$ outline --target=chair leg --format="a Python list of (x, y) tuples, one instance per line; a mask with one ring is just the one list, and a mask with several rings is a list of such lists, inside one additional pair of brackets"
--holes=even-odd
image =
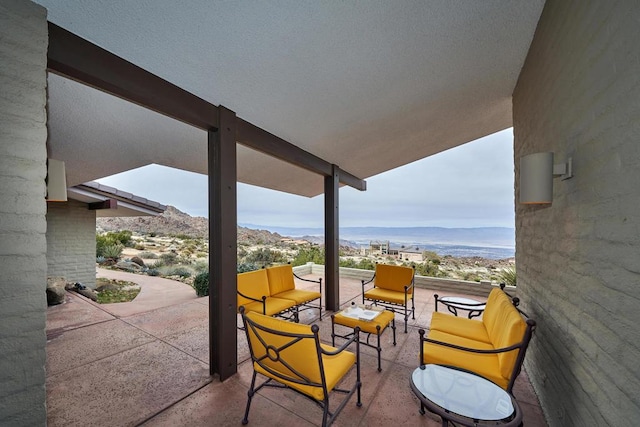
[(248, 392), (248, 398), (244, 417), (242, 420), (242, 424), (245, 425), (248, 423), (248, 416), (250, 409), (252, 398), (255, 392), (254, 389), (256, 378), (256, 372), (254, 371), (250, 388)]

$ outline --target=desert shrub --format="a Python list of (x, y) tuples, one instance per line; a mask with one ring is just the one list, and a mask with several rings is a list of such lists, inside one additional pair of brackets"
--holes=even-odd
[(358, 263), (355, 260), (351, 258), (343, 259), (341, 258), (339, 261), (339, 265), (340, 267), (353, 268), (359, 268), (357, 267)]
[(151, 268), (146, 271), (146, 273), (147, 275), (152, 276), (158, 276), (160, 275), (160, 271), (158, 269), (154, 268)]
[(196, 291), (197, 297), (201, 297), (209, 295), (209, 272), (202, 272), (195, 276), (193, 285)]
[(143, 251), (145, 252), (140, 252), (138, 255), (138, 257), (145, 259), (158, 259), (158, 255), (152, 252), (148, 251)]
[(246, 263), (239, 263), (237, 266), (237, 272), (240, 273), (258, 270), (260, 267), (254, 263), (248, 263), (244, 262)]
[(172, 265), (177, 263), (178, 256), (175, 253), (171, 252), (167, 252), (169, 253), (165, 253), (161, 254), (159, 258), (163, 265), (168, 265), (166, 266)]
[(101, 264), (105, 263), (106, 259), (104, 256), (97, 256), (96, 258), (96, 262), (99, 264)]
[(191, 269), (188, 268), (183, 266), (176, 266), (174, 267), (170, 266), (165, 270), (164, 274), (168, 276), (178, 276), (184, 278), (186, 278), (191, 277), (192, 273)]
[(142, 251), (146, 249), (146, 246), (144, 244), (140, 243), (136, 243), (134, 247), (136, 250), (140, 250)]
[(322, 265), (325, 263), (325, 255), (323, 250), (316, 246), (311, 246), (313, 247), (299, 249), (291, 264), (294, 266), (303, 265), (309, 262)]
[(499, 275), (500, 281), (508, 285), (512, 286), (516, 286), (516, 269), (514, 265), (513, 267), (509, 267), (503, 270)]
[(375, 267), (376, 263), (368, 258), (364, 258), (358, 263), (357, 268), (365, 270), (375, 270)]
[(245, 257), (245, 262), (249, 263), (253, 263), (261, 265), (269, 265), (274, 263), (278, 263), (287, 262), (284, 256), (281, 252), (272, 250), (268, 248), (261, 248), (250, 253)]
[(121, 255), (124, 248), (123, 244), (110, 244), (102, 247), (100, 256), (103, 256), (104, 258), (116, 260), (120, 258)]
[(209, 266), (208, 262), (204, 261), (196, 261), (194, 265), (193, 264), (193, 268), (196, 272), (197, 273), (208, 272)]
[(123, 247), (128, 245), (131, 241), (131, 237), (132, 233), (129, 231), (123, 230), (125, 231), (113, 232), (109, 232), (102, 234), (96, 234), (96, 256), (104, 256), (108, 258), (104, 253), (104, 248), (108, 246), (119, 245)]
[(466, 272), (462, 275), (462, 279), (468, 281), (474, 281), (479, 282), (483, 279), (476, 273), (472, 272)]

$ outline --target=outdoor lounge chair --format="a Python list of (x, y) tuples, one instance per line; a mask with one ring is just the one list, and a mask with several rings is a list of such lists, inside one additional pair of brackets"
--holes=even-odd
[[(380, 305), (393, 312), (403, 314), (405, 322), (404, 332), (407, 333), (407, 324), (410, 313), (415, 320), (414, 283), (414, 269), (410, 267), (381, 264), (376, 264), (374, 276), (368, 281), (362, 280), (362, 301), (364, 305), (366, 300), (370, 301), (375, 305)], [(365, 291), (365, 286), (373, 281), (373, 288)], [(409, 299), (411, 304), (411, 308), (409, 308)]]
[[(322, 307), (321, 303), (322, 291), (322, 277), (316, 280), (303, 278), (298, 276), (293, 272), (293, 267), (289, 264), (285, 264), (266, 268), (268, 279), (270, 293), (273, 297), (295, 301), (295, 315), (296, 323), (298, 320), (298, 314), (301, 309), (318, 309), (320, 320), (322, 317)], [(296, 288), (294, 278), (299, 280), (318, 284), (318, 291), (313, 291)], [(311, 302), (318, 300), (317, 304)]]
[[(357, 407), (361, 406), (360, 358), (359, 341), (359, 331), (357, 327), (354, 335), (339, 348), (320, 343), (317, 325), (298, 324), (253, 312), (248, 312), (241, 307), (241, 313), (253, 364), (254, 371), (248, 395), (246, 410), (242, 423), (247, 425), (252, 397), (263, 387), (287, 388), (299, 393), (317, 403), (323, 410), (322, 426), (328, 426), (333, 422), (353, 394), (357, 392)], [(355, 365), (356, 375), (353, 386), (349, 389), (342, 389), (336, 387)], [(338, 393), (346, 395), (333, 411), (329, 410), (330, 397)], [(256, 387), (257, 374), (268, 378)], [(352, 343), (356, 344), (355, 354), (345, 349)]]

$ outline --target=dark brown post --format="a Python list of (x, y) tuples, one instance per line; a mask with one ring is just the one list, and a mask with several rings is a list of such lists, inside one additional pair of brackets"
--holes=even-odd
[(236, 186), (237, 178), (236, 155), (236, 114), (220, 105), (219, 110), (219, 129), (208, 131), (209, 222), (209, 322), (210, 374), (219, 374), (221, 382), (237, 372), (236, 292), (237, 284), (237, 195)]
[(340, 296), (339, 295), (339, 187), (339, 169), (336, 165), (332, 165), (332, 175), (324, 177), (325, 217), (325, 289), (326, 307), (328, 310), (337, 311), (339, 307)]

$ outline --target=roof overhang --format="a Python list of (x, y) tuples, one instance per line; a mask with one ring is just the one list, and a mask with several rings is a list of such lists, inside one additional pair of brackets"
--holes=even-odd
[[(36, 0), (48, 9), (50, 21), (88, 40), (206, 102), (227, 107), (247, 122), (357, 177), (364, 179), (512, 126), (511, 97), (545, 0), (506, 0), (475, 2), (434, 1), (422, 2), (279, 2), (250, 3), (194, 1), (187, 6), (177, 2), (130, 3), (115, 7), (111, 1), (98, 0), (78, 6), (76, 2)], [(70, 186), (154, 163), (203, 174), (207, 174), (207, 136), (205, 131), (81, 84), (50, 73), (48, 117), (50, 157), (65, 160)], [(238, 181), (311, 197), (323, 193), (323, 176), (244, 145), (238, 148)]]
[(95, 210), (97, 217), (121, 217), (144, 216), (156, 216), (162, 213), (166, 210), (166, 206), (154, 201), (95, 182), (88, 182), (67, 189), (68, 198), (88, 204), (88, 209)]

